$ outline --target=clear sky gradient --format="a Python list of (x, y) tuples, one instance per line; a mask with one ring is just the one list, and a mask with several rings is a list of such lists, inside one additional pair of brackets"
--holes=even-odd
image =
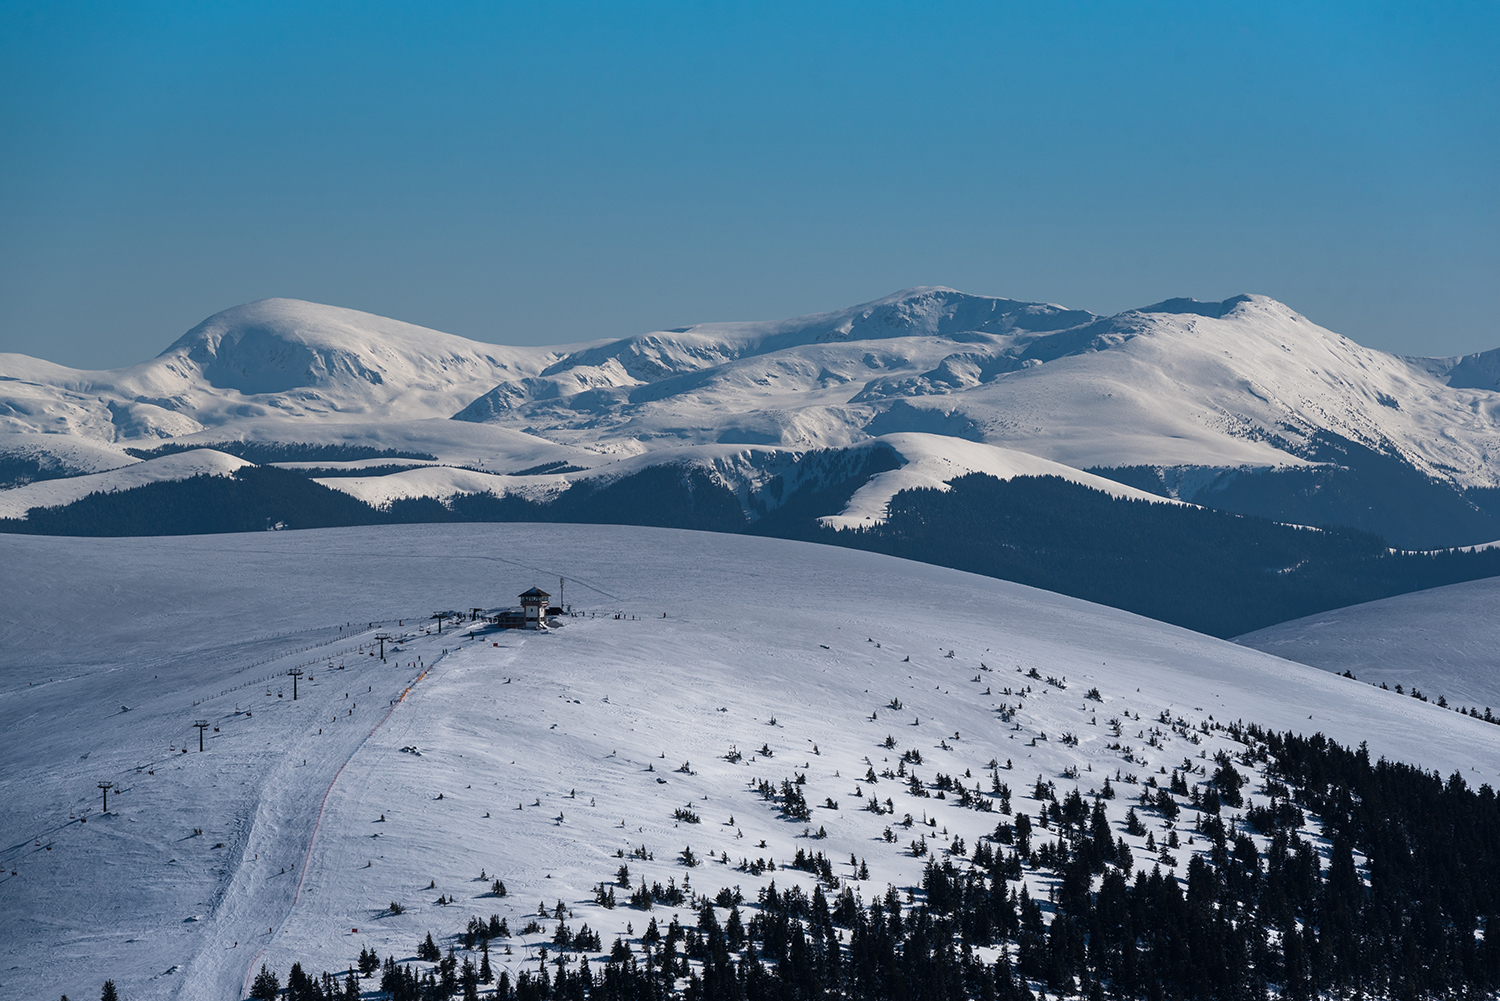
[(259, 297), (290, 296), (364, 309), (481, 340), (522, 344), (565, 342), (719, 319), (764, 319), (842, 307), (913, 285), (934, 284), (1109, 313), (1178, 295), (1217, 300), (1244, 291), (1268, 294), (1361, 343), (1410, 354), (1455, 354), (1500, 346), (1494, 303), (1500, 276), (1500, 3), (1269, 3), (618, 3), (81, 3), (0, 1), (0, 348), (94, 369), (148, 359), (209, 313)]

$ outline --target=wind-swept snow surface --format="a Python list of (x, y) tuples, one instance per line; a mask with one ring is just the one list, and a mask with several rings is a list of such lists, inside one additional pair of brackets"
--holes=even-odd
[[(1037, 779), (1086, 792), (1107, 777), (1124, 784), (1231, 746), (1211, 723), (1237, 719), (1371, 746), (1369, 751), (1493, 784), (1500, 775), (1500, 729), (1369, 686), (1121, 612), (987, 578), (852, 551), (764, 539), (620, 527), (510, 525), (421, 527), (124, 540), (0, 538), (9, 587), (0, 620), (0, 723), (6, 767), (0, 774), (0, 935), (7, 945), (0, 995), (92, 997), (107, 976), (131, 999), (235, 997), (258, 967), (344, 970), (365, 946), (405, 961), (428, 930), (446, 946), (472, 915), (505, 917), (513, 937), (492, 943), (492, 961), (511, 970), (533, 963), (558, 921), (524, 933), (539, 904), (564, 906), (567, 924), (637, 941), (652, 913), (595, 905), (595, 890), (627, 863), (633, 878), (695, 888), (813, 885), (811, 875), (785, 868), (798, 849), (823, 852), (865, 897), (918, 883), (923, 862), (905, 847), (919, 838), (935, 852), (993, 830), (997, 816), (910, 791), (905, 780), (865, 779), (918, 750), (924, 780), (940, 771), (978, 785), (992, 760), (1023, 806)], [(507, 605), (535, 584), (578, 612), (547, 633), (434, 630), (433, 611)], [(804, 775), (809, 820), (788, 821), (753, 786)], [(1126, 794), (1110, 805), (1110, 823), (1122, 829)], [(869, 862), (870, 880), (856, 880), (849, 856)], [(101, 813), (99, 782), (113, 782), (108, 814)], [(200, 754), (194, 720), (209, 723)], [(379, 632), (397, 637), (376, 657)], [(891, 799), (894, 813), (861, 808)], [(687, 846), (704, 865), (680, 864)], [(683, 908), (656, 907), (661, 922)]]

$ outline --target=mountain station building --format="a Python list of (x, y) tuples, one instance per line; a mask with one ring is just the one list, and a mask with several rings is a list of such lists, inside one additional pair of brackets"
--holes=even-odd
[(523, 628), (538, 630), (546, 627), (546, 622), (550, 601), (550, 594), (534, 586), (519, 596), (523, 611), (524, 621)]

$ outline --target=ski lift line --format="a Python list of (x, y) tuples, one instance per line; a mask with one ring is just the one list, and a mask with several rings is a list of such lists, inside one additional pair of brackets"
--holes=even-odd
[(400, 697), (392, 703), (388, 710), (349, 754), (341, 764), (330, 781), (320, 801), (292, 900), (277, 926), (277, 931), (268, 938), (267, 945), (262, 947), (250, 961), (243, 983), (242, 995), (248, 995), (253, 977), (256, 971), (256, 963), (261, 959), (269, 945), (286, 923), (299, 900), (318, 832), (321, 827), (327, 800), (347, 764), (362, 749), (365, 744), (386, 722), (409, 693), (447, 655), (445, 650), (413, 680), (403, 691)]
[[(277, 671), (262, 678), (252, 679), (222, 691), (217, 696), (213, 695), (205, 696), (193, 702), (194, 707), (213, 698), (223, 697), (231, 693), (249, 687), (265, 683), (273, 679), (285, 676), (281, 671)], [(356, 645), (338, 650), (311, 660), (302, 662), (293, 666), (299, 668), (321, 665), (325, 661), (337, 656), (341, 656), (359, 651), (361, 644)], [(267, 661), (263, 661), (248, 666), (253, 667)], [(273, 657), (269, 660), (281, 659)]]
[[(143, 661), (131, 666), (160, 670), (170, 667), (185, 659), (214, 655), (216, 651), (223, 649), (223, 645), (205, 643), (195, 647), (186, 648), (176, 655)], [(354, 629), (321, 642), (271, 655), (248, 664), (243, 670), (259, 666), (303, 650), (324, 646), (344, 640), (354, 638), (384, 626), (390, 620), (379, 620), (372, 627), (362, 630)], [(265, 643), (285, 637), (303, 633), (328, 629), (338, 629), (338, 625), (313, 627), (307, 630), (293, 630), (248, 638), (235, 645), (242, 647), (248, 645)], [(125, 669), (128, 665), (116, 665), (109, 668), (110, 671)], [(65, 681), (76, 680), (87, 675), (75, 675), (61, 680)]]

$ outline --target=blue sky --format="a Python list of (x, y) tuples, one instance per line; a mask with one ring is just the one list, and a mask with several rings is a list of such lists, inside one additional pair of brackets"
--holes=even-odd
[(932, 284), (1110, 312), (1182, 295), (1212, 300), (1247, 291), (1269, 294), (1361, 343), (1406, 353), (1451, 354), (1500, 346), (1492, 303), (1500, 274), (1500, 4), (764, 3), (55, 3), (0, 2), (0, 348), (92, 368), (149, 358), (208, 313), (276, 294), (352, 306), (491, 342), (551, 344), (716, 319), (772, 318), (850, 305), (911, 285)]

